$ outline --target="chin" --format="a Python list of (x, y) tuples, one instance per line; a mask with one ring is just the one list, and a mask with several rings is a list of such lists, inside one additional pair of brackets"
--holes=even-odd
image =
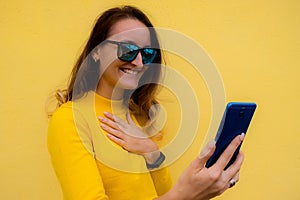
[(139, 81), (142, 75), (142, 74), (137, 75), (139, 76), (135, 75), (125, 76), (123, 75), (119, 80), (117, 86), (118, 88), (126, 90), (134, 90), (138, 88), (139, 86)]
[(123, 89), (126, 90), (134, 90), (138, 88), (138, 83), (119, 83), (119, 86), (118, 87)]

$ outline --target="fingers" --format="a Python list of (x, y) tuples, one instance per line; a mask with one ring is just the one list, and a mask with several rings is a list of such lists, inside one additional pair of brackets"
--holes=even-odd
[(236, 182), (239, 180), (234, 177), (234, 176), (239, 173), (240, 169), (244, 159), (244, 154), (240, 151), (234, 163), (227, 168), (224, 172), (226, 177), (233, 177)]
[(109, 126), (117, 130), (119, 130), (126, 131), (124, 130), (128, 129), (128, 124), (122, 119), (108, 112), (104, 112), (104, 114), (106, 118), (105, 118), (101, 116), (98, 117), (101, 122), (104, 123)]
[(100, 116), (98, 117), (101, 122), (110, 127), (120, 131), (129, 136), (139, 138), (144, 138), (142, 139), (149, 138), (149, 137), (146, 133), (142, 131), (142, 129), (137, 126), (131, 117), (130, 113), (128, 112), (127, 112), (125, 120), (108, 112), (104, 112), (105, 117)]
[(244, 138), (244, 134), (243, 134), (236, 136), (228, 146), (222, 154), (217, 161), (212, 167), (216, 169), (217, 170), (224, 169), (230, 160), (238, 146), (240, 145)]
[(239, 173), (244, 157), (243, 153), (240, 151), (234, 163), (226, 169), (223, 173), (224, 173), (224, 177), (227, 177), (227, 180), (228, 182), (226, 187), (227, 189), (233, 187), (239, 180)]
[(127, 120), (124, 120), (119, 117), (112, 114), (108, 112), (104, 112), (105, 117), (99, 116), (98, 117), (101, 123), (100, 125), (102, 129), (115, 136), (124, 140), (128, 137), (127, 136), (142, 138), (148, 138), (148, 136), (143, 133), (135, 124), (131, 117), (129, 111), (126, 115)]
[(109, 112), (104, 112), (104, 115), (109, 119), (113, 121), (115, 121), (114, 115)]
[(211, 157), (215, 149), (215, 141), (213, 140), (209, 142), (203, 149), (197, 158), (193, 161), (192, 165), (195, 165), (193, 166), (198, 167), (203, 168), (208, 159)]
[(231, 178), (228, 182), (226, 187), (225, 190), (234, 186), (239, 180), (239, 173), (236, 174), (232, 177), (234, 178)]
[(239, 179), (239, 173), (237, 173), (234, 177), (229, 180), (225, 188), (224, 187), (224, 191), (227, 189), (232, 187), (235, 186), (236, 182), (237, 183)]
[[(118, 130), (119, 130), (119, 126), (113, 121), (111, 119), (105, 118), (101, 116), (98, 117), (100, 121), (106, 125), (110, 126), (110, 127), (115, 129)], [(103, 124), (100, 124), (101, 128)]]
[(109, 134), (107, 135), (109, 139), (121, 146), (124, 147), (125, 145), (125, 141), (122, 139), (115, 136), (111, 134)]
[(104, 112), (105, 117), (106, 117), (116, 123), (117, 123), (117, 126), (125, 127), (127, 124), (126, 122), (117, 116), (112, 114), (113, 113), (108, 112)]
[(101, 128), (107, 132), (108, 133), (115, 136), (115, 137), (119, 138), (123, 140), (125, 139), (126, 135), (121, 132), (122, 131), (117, 130), (112, 127), (108, 126), (104, 124), (100, 124)]

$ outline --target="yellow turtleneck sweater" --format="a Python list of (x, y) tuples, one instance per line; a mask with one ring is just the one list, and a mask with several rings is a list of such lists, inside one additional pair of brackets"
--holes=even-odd
[(135, 154), (129, 153), (108, 139), (105, 132), (101, 131), (97, 117), (101, 115), (106, 111), (111, 112), (124, 119), (127, 111), (121, 101), (112, 101), (102, 97), (89, 91), (88, 96), (77, 102), (68, 102), (57, 109), (51, 118), (48, 129), (48, 147), (51, 157), (52, 164), (61, 186), (63, 194), (65, 200), (151, 200), (170, 190), (172, 183), (168, 169), (165, 167), (151, 172), (146, 169), (144, 159), (140, 156)]

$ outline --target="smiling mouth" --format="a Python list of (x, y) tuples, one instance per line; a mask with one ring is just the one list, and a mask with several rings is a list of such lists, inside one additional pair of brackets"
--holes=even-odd
[(125, 68), (120, 68), (120, 70), (126, 74), (135, 75), (136, 75), (140, 72), (138, 71)]

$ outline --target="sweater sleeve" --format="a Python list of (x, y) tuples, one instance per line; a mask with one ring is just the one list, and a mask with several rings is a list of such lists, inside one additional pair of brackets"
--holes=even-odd
[(72, 108), (61, 106), (54, 114), (49, 122), (48, 131), (48, 137), (47, 142), (52, 164), (62, 189), (63, 195), (65, 200), (108, 200), (103, 184), (101, 176), (97, 167), (97, 164), (92, 153), (86, 149), (87, 145), (92, 146), (91, 137), (90, 139), (87, 133), (84, 137), (79, 137), (77, 130), (77, 124), (75, 125), (73, 117)]
[(150, 172), (151, 174), (152, 179), (155, 186), (156, 191), (158, 196), (160, 196), (164, 194), (170, 190), (172, 186), (172, 179), (168, 168), (166, 167), (153, 171)]

